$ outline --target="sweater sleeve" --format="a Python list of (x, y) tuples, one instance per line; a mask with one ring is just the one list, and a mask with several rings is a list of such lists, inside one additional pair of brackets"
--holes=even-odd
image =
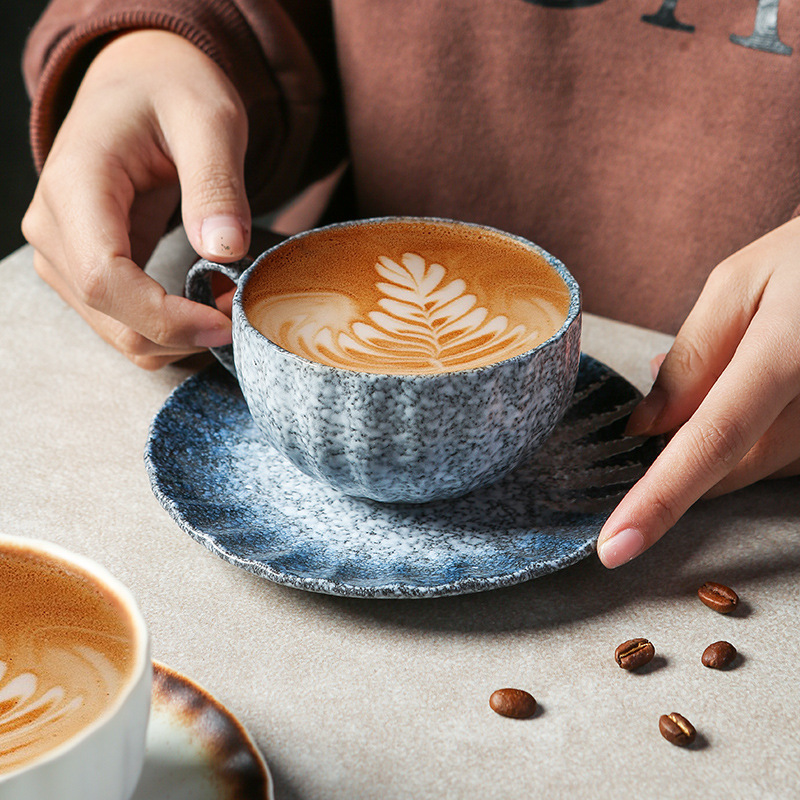
[(329, 171), (346, 156), (330, 10), (324, 0), (296, 0), (292, 4), (275, 0), (66, 0), (52, 0), (27, 40), (23, 58), (23, 73), (32, 104), (30, 126), (32, 148), (36, 167), (40, 170), (89, 63), (110, 36), (126, 31), (145, 28), (163, 29), (184, 36), (216, 62), (238, 89), (248, 113), (248, 150), (245, 169), (248, 192), (255, 214), (274, 208)]

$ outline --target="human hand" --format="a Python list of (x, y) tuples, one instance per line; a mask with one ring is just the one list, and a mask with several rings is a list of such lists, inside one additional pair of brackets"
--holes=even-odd
[(235, 89), (219, 67), (186, 39), (166, 31), (142, 30), (124, 34), (105, 45), (89, 67), (45, 163), (31, 204), (22, 222), (23, 234), (35, 249), (34, 264), (38, 273), (105, 339), (142, 368), (155, 369), (204, 348), (230, 343), (230, 320), (218, 310), (169, 294), (142, 270), (179, 203), (188, 239), (199, 254), (214, 261), (233, 261), (245, 256), (249, 243), (250, 213), (244, 187), (243, 166), (247, 140), (247, 115)]
[(639, 555), (665, 534), (698, 498), (719, 496), (767, 477), (784, 477), (800, 473), (800, 218), (794, 219), (728, 258), (711, 273), (704, 289), (659, 368), (657, 357), (652, 365), (659, 371), (651, 391), (630, 416), (627, 433), (634, 435), (672, 434), (666, 447), (642, 479), (629, 491), (605, 524), (598, 539), (598, 554), (605, 567), (616, 567)]

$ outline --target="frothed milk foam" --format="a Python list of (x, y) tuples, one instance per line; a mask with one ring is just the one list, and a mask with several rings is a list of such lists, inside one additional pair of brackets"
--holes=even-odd
[(134, 666), (133, 625), (124, 608), (112, 593), (71, 565), (48, 561), (36, 553), (19, 548), (3, 546), (0, 550), (0, 773), (16, 769), (40, 757), (70, 738), (102, 714), (122, 689)]
[(291, 352), (325, 364), (358, 371), (394, 374), (437, 373), (483, 366), (521, 354), (549, 339), (563, 324), (569, 309), (569, 291), (561, 278), (539, 254), (514, 239), (480, 228), (441, 222), (416, 220), (367, 223), (349, 227), (325, 229), (288, 243), (270, 256), (269, 262), (247, 285), (242, 299), (248, 321), (266, 337)]

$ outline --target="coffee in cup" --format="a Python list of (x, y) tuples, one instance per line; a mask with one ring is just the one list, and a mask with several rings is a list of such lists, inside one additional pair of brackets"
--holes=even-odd
[(365, 372), (389, 374), (424, 374), (474, 369), (519, 355), (547, 341), (561, 327), (569, 312), (570, 293), (562, 277), (537, 253), (518, 240), (484, 228), (461, 227), (431, 220), (397, 220), (329, 230), (315, 237), (297, 239), (281, 248), (270, 261), (270, 267), (249, 282), (242, 300), (248, 320), (264, 336), (287, 351), (333, 367)]
[[(124, 798), (132, 792), (142, 762), (149, 705), (150, 669), (148, 638), (143, 620), (129, 592), (99, 566), (48, 543), (6, 536), (0, 538), (0, 726), (0, 795), (4, 798), (34, 798), (39, 786), (58, 786), (58, 798)], [(55, 783), (63, 776), (68, 785)]]

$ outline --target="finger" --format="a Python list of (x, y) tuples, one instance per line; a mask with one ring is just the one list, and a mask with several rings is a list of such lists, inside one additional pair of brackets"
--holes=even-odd
[(146, 265), (160, 240), (166, 232), (171, 219), (180, 202), (180, 190), (176, 179), (175, 183), (142, 192), (136, 194), (129, 213), (130, 223), (129, 236), (132, 260), (142, 267)]
[(733, 491), (771, 476), (784, 477), (797, 473), (797, 457), (800, 452), (800, 399), (794, 399), (779, 415), (773, 424), (729, 474), (707, 492), (704, 497), (711, 498)]
[[(737, 353), (691, 419), (680, 428), (645, 475), (632, 489), (610, 516), (598, 537), (598, 556), (607, 567), (616, 567), (639, 555), (661, 537), (693, 503), (724, 478), (764, 434), (780, 413), (800, 391), (796, 362), (800, 363), (800, 352), (788, 351), (785, 357), (766, 362), (764, 354), (770, 349), (764, 345), (772, 325), (765, 317), (774, 315), (770, 312), (766, 315), (757, 315)], [(785, 309), (778, 309), (781, 320), (792, 319)]]
[(800, 459), (796, 459), (796, 460), (788, 464), (784, 467), (776, 471), (767, 477), (774, 479), (778, 479), (790, 477), (794, 477), (800, 475)]
[[(214, 105), (208, 103), (209, 93), (204, 96), (205, 103), (199, 116), (191, 98), (166, 110), (162, 116), (164, 135), (177, 170), (182, 192), (182, 216), (187, 235), (196, 252), (207, 259), (225, 262), (239, 260), (247, 254), (250, 237), (250, 212), (244, 183), (244, 161), (247, 143), (247, 122), (245, 110), (234, 98), (235, 93), (231, 88), (228, 96), (216, 92)], [(186, 118), (194, 120), (190, 132), (186, 131)]]
[(214, 300), (216, 307), (222, 312), (231, 318), (233, 311), (233, 298), (235, 294), (235, 287), (224, 291), (221, 294), (215, 295)]
[(664, 360), (666, 356), (666, 353), (659, 353), (651, 359), (650, 364), (650, 368), (652, 380), (654, 381), (657, 379), (658, 373)]
[(75, 187), (68, 204), (49, 201), (50, 207), (58, 206), (57, 223), (63, 234), (63, 247), (68, 282), (78, 303), (115, 319), (156, 344), (175, 351), (188, 351), (199, 348), (230, 343), (230, 320), (217, 310), (167, 293), (163, 287), (143, 271), (131, 258), (131, 246), (127, 229), (128, 217), (135, 194), (125, 170), (118, 164), (95, 170), (85, 163), (85, 178)]
[(159, 368), (201, 350), (200, 348), (184, 349), (171, 349), (157, 345), (113, 318), (89, 308), (77, 300), (69, 285), (48, 260), (38, 252), (34, 252), (34, 267), (39, 276), (44, 280), (58, 293), (61, 298), (77, 312), (103, 340), (117, 349), (138, 366), (150, 370)]
[[(48, 180), (42, 180), (37, 187), (32, 200), (22, 219), (21, 229), (25, 238), (51, 267), (63, 273), (67, 277), (70, 273), (64, 248), (69, 239), (82, 237), (87, 232), (82, 228), (75, 228), (66, 212), (71, 204), (64, 203), (62, 198), (66, 194), (63, 182), (69, 175), (62, 175), (60, 184), (58, 176), (50, 180), (51, 172), (64, 172), (56, 168), (47, 172)], [(129, 247), (132, 259), (136, 264), (145, 265), (163, 235), (181, 197), (176, 176), (173, 183), (133, 194), (129, 215)], [(71, 181), (68, 195), (72, 196), (75, 190)]]
[(699, 298), (658, 369), (654, 384), (649, 393), (633, 411), (627, 425), (626, 433), (630, 435), (653, 435), (671, 430), (682, 424), (695, 412), (706, 395), (729, 363), (751, 320), (765, 281), (756, 282), (741, 269), (718, 268), (710, 276)]

